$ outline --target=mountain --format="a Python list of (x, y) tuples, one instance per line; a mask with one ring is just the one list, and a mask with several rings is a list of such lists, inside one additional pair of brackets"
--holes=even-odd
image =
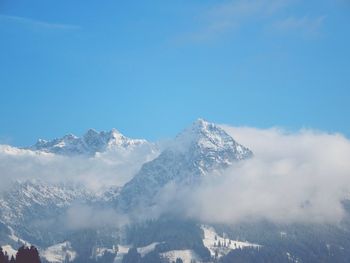
[[(11, 183), (0, 183), (0, 246), (11, 256), (19, 246), (32, 244), (38, 247), (42, 258), (42, 262), (103, 263), (136, 262), (144, 263), (171, 262), (181, 258), (183, 262), (259, 262), (348, 262), (350, 255), (350, 201), (343, 201), (346, 214), (344, 220), (337, 225), (304, 223), (275, 223), (264, 220), (242, 222), (235, 224), (215, 224), (186, 216), (180, 213), (167, 213), (176, 207), (175, 201), (165, 202), (166, 209), (152, 217), (143, 216), (143, 212), (156, 211), (158, 198), (175, 185), (175, 195), (182, 195), (182, 188), (191, 190), (202, 186), (202, 180), (208, 178), (211, 183), (218, 179), (223, 170), (253, 156), (252, 151), (237, 142), (219, 126), (200, 119), (179, 134), (160, 152), (156, 145), (143, 140), (136, 140), (125, 137), (115, 130), (108, 132), (97, 132), (90, 129), (81, 139), (71, 134), (51, 141), (40, 140), (35, 145), (24, 149), (8, 146), (0, 146), (0, 167), (2, 171), (2, 179), (11, 178), (11, 172), (6, 171), (11, 162), (24, 173), (35, 162), (40, 164), (38, 172), (42, 169), (48, 169), (48, 173), (41, 173), (41, 179), (15, 180)], [(112, 179), (116, 180), (126, 171), (125, 167), (136, 165), (130, 178), (126, 179), (127, 183), (92, 191), (83, 184), (72, 183), (72, 181), (46, 180), (45, 176), (51, 176), (50, 166), (45, 166), (47, 160), (56, 159), (63, 161), (70, 160), (73, 167), (81, 165), (78, 161), (96, 168), (97, 177), (88, 177), (89, 169), (76, 169), (84, 179), (93, 178), (92, 185), (105, 180), (101, 173), (106, 166), (112, 173)], [(51, 174), (59, 176), (60, 169)], [(241, 202), (245, 200), (232, 200), (232, 202)], [(33, 178), (31, 174), (23, 178)], [(186, 201), (183, 197), (180, 202)]]
[[(95, 166), (94, 173), (100, 172), (104, 167), (108, 167), (108, 174), (115, 170), (116, 178), (133, 176), (144, 162), (154, 158), (158, 153), (157, 145), (142, 139), (131, 139), (123, 135), (114, 129), (108, 132), (100, 132), (90, 129), (80, 138), (73, 135), (67, 135), (51, 141), (39, 140), (34, 146), (19, 148), (7, 145), (0, 145), (0, 166), (4, 171), (5, 184), (0, 184), (0, 221), (8, 233), (10, 227), (16, 234), (28, 242), (41, 246), (51, 245), (60, 240), (67, 234), (67, 230), (62, 224), (69, 208), (76, 204), (86, 204), (93, 207), (103, 207), (110, 206), (109, 202), (119, 194), (121, 184), (102, 185), (101, 189), (93, 190), (85, 186), (90, 183), (88, 178), (80, 185), (75, 178), (67, 179), (62, 183), (58, 178), (52, 178), (59, 176), (61, 165), (51, 165), (53, 161), (58, 160), (58, 164), (69, 161), (68, 170), (76, 163), (75, 171), (80, 172), (77, 176), (85, 177), (84, 173), (89, 172), (89, 166)], [(35, 166), (34, 172), (38, 174), (37, 179), (27, 179), (33, 177), (33, 170), (30, 169), (34, 162)], [(65, 158), (78, 155), (78, 159)], [(106, 178), (101, 175), (100, 181)], [(11, 180), (11, 173), (15, 174)], [(93, 177), (98, 179), (98, 174)], [(66, 157), (62, 159), (61, 155)], [(86, 165), (82, 165), (85, 161)], [(29, 167), (28, 171), (25, 167)]]
[(142, 166), (139, 172), (135, 175), (133, 179), (124, 186), (118, 200), (119, 206), (124, 210), (132, 207), (143, 206), (151, 204), (154, 200), (152, 200), (160, 190), (166, 185), (172, 182), (183, 184), (194, 184), (200, 181), (201, 177), (205, 176), (215, 171), (219, 171), (238, 161), (252, 157), (252, 151), (237, 142), (221, 128), (214, 124), (198, 118), (191, 126), (180, 133), (158, 157)]
[[(53, 184), (36, 180), (16, 182), (7, 190), (0, 192), (0, 246), (7, 249), (10, 252), (25, 244), (35, 244), (41, 251), (45, 252), (42, 256), (50, 258), (58, 257), (67, 251), (66, 247), (61, 248), (65, 251), (57, 251), (53, 248), (61, 247), (61, 244), (74, 244), (74, 248), (80, 251), (92, 250), (96, 240), (101, 240), (98, 245), (111, 245), (116, 243), (115, 232), (118, 230), (102, 223), (97, 227), (100, 222), (96, 222), (96, 227), (91, 227), (91, 230), (84, 226), (80, 229), (79, 224), (82, 222), (76, 221), (75, 223), (70, 221), (82, 213), (81, 219), (86, 221), (88, 225), (91, 218), (85, 219), (84, 215), (92, 217), (96, 213), (104, 213), (108, 216), (112, 216), (110, 201), (119, 192), (119, 188), (115, 187), (111, 187), (99, 192), (93, 192), (81, 185), (66, 184), (60, 183)], [(90, 231), (96, 232), (93, 239), (85, 237)], [(52, 261), (55, 262), (67, 262), (65, 261)], [(58, 253), (53, 254), (54, 250)]]
[(153, 148), (156, 146), (142, 139), (132, 139), (125, 136), (115, 129), (107, 132), (104, 131), (98, 132), (90, 128), (82, 137), (78, 137), (74, 135), (70, 134), (66, 135), (61, 138), (57, 138), (49, 141), (40, 139), (33, 146), (26, 148), (35, 151), (39, 151), (52, 153), (64, 155), (94, 155), (97, 153), (113, 150), (131, 150), (138, 147), (144, 147)]
[(57, 225), (59, 221), (59, 217), (64, 214), (66, 210), (75, 202), (86, 202), (95, 198), (94, 195), (82, 186), (61, 183), (55, 184), (35, 180), (17, 181), (10, 185), (9, 189), (0, 192), (0, 221), (15, 230), (17, 235), (20, 235), (24, 240), (28, 240), (32, 243), (43, 245), (48, 244), (61, 237), (58, 233), (62, 230)]

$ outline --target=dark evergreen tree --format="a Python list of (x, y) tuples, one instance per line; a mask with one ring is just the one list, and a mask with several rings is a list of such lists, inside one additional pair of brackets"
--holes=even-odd
[(130, 248), (128, 252), (123, 258), (122, 263), (140, 263), (141, 261), (141, 255), (138, 253), (136, 248)]
[(175, 263), (183, 263), (183, 260), (181, 258), (177, 258)]
[(141, 259), (141, 263), (162, 263), (162, 261), (159, 255), (160, 254), (155, 251), (153, 251), (147, 254)]
[(9, 262), (12, 263), (16, 263), (16, 261), (14, 257), (15, 256), (11, 256), (11, 258)]
[(27, 248), (25, 246), (21, 246), (18, 250), (16, 256), (16, 263), (26, 263), (26, 262), (28, 259)]
[[(106, 263), (113, 263), (115, 258), (116, 254), (108, 252), (107, 250), (106, 252), (104, 252), (102, 256), (97, 259), (97, 262)], [(67, 262), (69, 262), (68, 260)]]
[(6, 252), (4, 253), (2, 248), (0, 246), (0, 263), (7, 263), (9, 262), (7, 253)]
[(39, 253), (36, 247), (32, 246), (30, 247), (30, 251), (29, 251), (31, 263), (38, 263), (42, 262), (40, 260)]
[(41, 263), (38, 251), (34, 246), (29, 247), (23, 246), (19, 248), (17, 253), (15, 262), (18, 263)]

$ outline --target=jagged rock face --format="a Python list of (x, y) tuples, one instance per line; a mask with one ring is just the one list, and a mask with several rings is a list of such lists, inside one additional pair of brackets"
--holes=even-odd
[(214, 124), (199, 119), (190, 127), (178, 135), (168, 148), (163, 151), (156, 159), (143, 165), (139, 173), (128, 183), (123, 188), (118, 200), (118, 205), (123, 209), (127, 209), (134, 206), (145, 205), (152, 203), (152, 199), (162, 187), (171, 182), (183, 184), (192, 184), (198, 182), (201, 177), (218, 170), (223, 169), (234, 162), (248, 158), (252, 156), (252, 152), (248, 149), (238, 143), (222, 129)]
[[(57, 184), (39, 181), (32, 181), (16, 182), (8, 190), (0, 193), (0, 221), (14, 229), (20, 237), (37, 244), (50, 244), (64, 237), (64, 231), (60, 232), (60, 228), (54, 227), (56, 221), (73, 203), (87, 203), (91, 205), (102, 205), (108, 207), (115, 207), (116, 203), (118, 208), (131, 208), (137, 205), (144, 205), (145, 209), (152, 204), (152, 198), (169, 183), (174, 182), (180, 184), (193, 184), (214, 171), (222, 169), (237, 161), (248, 158), (252, 155), (251, 151), (239, 144), (222, 129), (215, 125), (199, 119), (191, 126), (178, 135), (158, 157), (144, 164), (136, 176), (120, 190), (115, 188), (104, 189), (99, 193), (93, 193), (82, 186), (71, 184)], [(37, 144), (24, 150), (11, 147), (2, 147), (6, 154), (18, 155), (23, 152), (27, 154), (62, 155), (81, 155), (91, 158), (98, 158), (107, 152), (114, 156), (119, 156), (117, 151), (133, 152), (137, 149), (144, 152), (145, 157), (156, 146), (144, 140), (136, 140), (127, 138), (115, 130), (108, 132), (98, 132), (90, 130), (80, 138), (73, 135), (67, 135), (61, 138), (50, 141), (39, 140)], [(53, 224), (44, 226), (42, 222), (53, 222)], [(121, 163), (125, 159), (120, 159)]]
[[(119, 195), (120, 186), (105, 185), (98, 192), (90, 190), (84, 185), (77, 184), (73, 177), (71, 181), (66, 176), (63, 183), (59, 183), (61, 178), (42, 178), (42, 180), (26, 180), (7, 182), (6, 187), (1, 187), (0, 198), (0, 222), (14, 229), (16, 233), (25, 239), (37, 244), (50, 244), (64, 236), (65, 229), (61, 225), (62, 218), (70, 207), (74, 204), (84, 204), (95, 207), (104, 206), (112, 207), (109, 203)], [(33, 146), (26, 148), (18, 148), (5, 145), (0, 145), (1, 154), (14, 158), (19, 158), (41, 156), (52, 158), (56, 155), (69, 156), (77, 156), (80, 161), (97, 159), (99, 164), (113, 165), (117, 168), (129, 165), (140, 166), (158, 154), (158, 149), (156, 145), (140, 139), (130, 139), (114, 129), (109, 132), (90, 130), (80, 138), (73, 135), (67, 135), (51, 141), (40, 140)], [(126, 173), (131, 171), (124, 169)], [(51, 171), (47, 171), (48, 177)], [(51, 167), (42, 166), (46, 169)], [(2, 164), (6, 167), (6, 163)]]
[[(71, 185), (57, 184), (55, 185), (37, 181), (14, 182), (9, 190), (3, 192), (0, 196), (0, 202), (1, 206), (0, 217), (2, 221), (11, 224), (20, 224), (25, 222), (27, 218), (31, 218), (40, 216), (44, 218), (45, 214), (38, 213), (38, 210), (48, 210), (47, 212), (53, 212), (52, 210), (55, 210), (66, 207), (79, 198), (86, 199), (89, 195), (87, 191), (84, 188)], [(47, 209), (51, 207), (51, 211)]]
[(22, 237), (27, 240), (31, 240), (40, 243), (50, 242), (52, 233), (55, 233), (56, 238), (60, 238), (59, 231), (60, 226), (57, 225), (59, 218), (70, 205), (74, 202), (80, 200), (85, 201), (90, 200), (94, 197), (89, 193), (84, 188), (72, 185), (56, 184), (55, 185), (37, 181), (26, 181), (22, 182), (15, 182), (8, 190), (1, 193), (0, 198), (0, 221), (13, 228)]
[(216, 169), (221, 169), (229, 165), (233, 162), (248, 158), (252, 156), (252, 152), (248, 149), (238, 143), (222, 129), (213, 123), (209, 123), (201, 119), (199, 119), (190, 127), (178, 135), (175, 140), (173, 150), (183, 155), (187, 160), (187, 162), (191, 163), (200, 170), (202, 175)]
[(74, 204), (82, 204), (99, 206), (100, 205), (105, 205), (118, 194), (119, 188), (115, 187), (110, 187), (102, 192), (92, 192), (83, 186), (75, 184), (65, 184), (59, 183), (55, 184), (36, 180), (29, 180), (21, 182), (17, 181), (6, 191), (1, 192), (0, 197), (0, 221), (16, 230), (16, 233), (26, 240), (42, 245), (49, 244), (62, 238), (67, 230), (62, 217), (65, 216), (66, 211)]
[(80, 138), (71, 134), (63, 136), (65, 137), (55, 139), (50, 141), (39, 139), (36, 144), (27, 149), (38, 151), (48, 152), (57, 154), (68, 155), (93, 155), (98, 152), (102, 152), (115, 149), (130, 150), (135, 147), (148, 145), (151, 148), (155, 146), (145, 140), (141, 139), (131, 139), (123, 135), (115, 129), (108, 132), (103, 132), (105, 131), (98, 132), (92, 129), (91, 129), (86, 132), (86, 134)]

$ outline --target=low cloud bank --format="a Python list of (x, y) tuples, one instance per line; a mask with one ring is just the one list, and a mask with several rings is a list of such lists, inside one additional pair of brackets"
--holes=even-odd
[(280, 223), (292, 223), (296, 222), (309, 223), (337, 223), (341, 221), (345, 213), (341, 201), (350, 197), (350, 140), (339, 134), (330, 134), (316, 131), (304, 130), (294, 133), (290, 133), (277, 129), (261, 129), (224, 126), (222, 127), (239, 142), (253, 150), (255, 158), (235, 164), (220, 176), (214, 176), (206, 178), (200, 187), (184, 195), (186, 202), (185, 210), (187, 215), (208, 222), (231, 223), (264, 219)]
[[(144, 208), (145, 213), (138, 214), (139, 218), (156, 217), (170, 210), (183, 216), (197, 219), (210, 223), (236, 223), (264, 219), (279, 223), (339, 223), (345, 214), (342, 204), (343, 199), (350, 199), (350, 140), (342, 135), (309, 130), (290, 133), (280, 129), (260, 129), (245, 127), (221, 126), (236, 140), (254, 152), (254, 158), (236, 163), (221, 173), (205, 177), (200, 187), (188, 189), (174, 184), (168, 184), (157, 197), (157, 206), (152, 208)], [(7, 146), (0, 146), (0, 162), (1, 180), (0, 189), (6, 189), (7, 183), (15, 179), (28, 179), (37, 178), (53, 182), (67, 180), (84, 184), (93, 189), (99, 190), (101, 186), (122, 185), (132, 178), (144, 162), (151, 160), (157, 155), (143, 152), (123, 153), (104, 153), (93, 158), (79, 157), (66, 157), (49, 154), (36, 154), (30, 151), (16, 150)], [(96, 210), (88, 207), (73, 207), (68, 211), (66, 220), (72, 228), (84, 226), (87, 217), (89, 221), (86, 226), (96, 226), (102, 220), (104, 225), (127, 221), (112, 209)]]
[(115, 209), (111, 208), (101, 207), (96, 207), (85, 205), (79, 204), (75, 204), (68, 209), (63, 218), (64, 225), (66, 228), (75, 230), (80, 229), (86, 229), (106, 227), (118, 227), (126, 225), (129, 222), (127, 216), (122, 214), (117, 213)]
[(79, 156), (64, 156), (46, 153), (42, 153), (19, 149), (4, 145), (0, 145), (0, 175), (1, 179), (0, 190), (6, 190), (14, 180), (24, 180), (37, 179), (50, 182), (57, 183), (68, 180), (74, 183), (81, 183), (93, 190), (98, 190), (102, 187), (107, 186), (121, 186), (131, 179), (134, 174), (139, 170), (142, 164), (156, 157), (157, 153), (148, 151), (141, 147), (133, 151), (119, 151), (115, 150), (97, 154), (95, 157)]

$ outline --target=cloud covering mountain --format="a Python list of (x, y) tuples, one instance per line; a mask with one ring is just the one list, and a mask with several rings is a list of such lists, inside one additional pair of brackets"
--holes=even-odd
[[(228, 223), (265, 219), (275, 222), (287, 223), (300, 222), (325, 223), (338, 223), (344, 216), (342, 201), (349, 198), (350, 188), (350, 141), (340, 134), (331, 134), (319, 131), (303, 130), (296, 132), (288, 132), (277, 128), (261, 129), (246, 127), (234, 127), (224, 125), (220, 126), (236, 140), (253, 151), (254, 157), (237, 162), (221, 171), (210, 171), (196, 187), (189, 187), (174, 180), (164, 183), (155, 195), (153, 209), (148, 216), (155, 217), (161, 214), (170, 212), (207, 222)], [(108, 151), (99, 153), (93, 156), (78, 155), (69, 157), (51, 153), (13, 148), (9, 146), (0, 146), (0, 163), (4, 190), (12, 179), (39, 179), (51, 182), (72, 181), (84, 184), (95, 189), (112, 185), (122, 185), (131, 180), (146, 162), (156, 159), (159, 152), (140, 149), (129, 151)], [(181, 151), (184, 141), (179, 142), (179, 137), (168, 145)], [(81, 210), (91, 214), (90, 208), (83, 207)], [(204, 156), (211, 158), (209, 154)]]
[(220, 179), (214, 178), (209, 178), (194, 192), (190, 192), (190, 207), (188, 215), (212, 222), (230, 223), (260, 219), (265, 219), (282, 223), (304, 222), (317, 223), (339, 223), (345, 213), (343, 208), (342, 201), (349, 198), (350, 190), (350, 141), (340, 134), (330, 134), (318, 131), (304, 130), (293, 133), (278, 129), (260, 129), (245, 127), (238, 127), (223, 126), (224, 129), (242, 143), (254, 150), (254, 158), (240, 163), (226, 170)]
[(97, 190), (101, 187), (111, 185), (120, 186), (129, 181), (138, 170), (143, 163), (153, 159), (158, 155), (158, 146), (145, 140), (133, 139), (128, 138), (114, 130), (107, 132), (97, 132), (93, 130), (89, 130), (84, 136), (80, 138), (73, 135), (68, 135), (50, 141), (40, 140), (34, 145), (30, 147), (22, 149), (17, 148), (6, 145), (0, 145), (0, 168), (2, 172), (1, 176), (3, 183), (0, 188), (7, 188), (9, 181), (17, 180), (38, 179), (50, 182), (58, 182), (65, 180), (84, 184), (93, 190)]

